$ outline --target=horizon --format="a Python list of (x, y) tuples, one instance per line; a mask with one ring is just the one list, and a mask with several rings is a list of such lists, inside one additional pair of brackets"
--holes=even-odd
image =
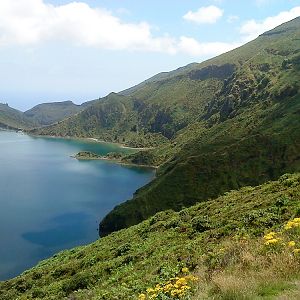
[(38, 104), (55, 102), (70, 101), (79, 104), (92, 100), (101, 98), (112, 92), (119, 92), (142, 82), (158, 73), (171, 71), (194, 62), (199, 63), (236, 48), (254, 39), (262, 33), (300, 16), (300, 1), (296, 0), (283, 1), (265, 0), (253, 0), (243, 4), (225, 0), (190, 1), (190, 3), (172, 2), (173, 10), (158, 17), (157, 12), (167, 10), (171, 1), (160, 3), (156, 1), (144, 5), (134, 1), (98, 1), (82, 0), (78, 2), (63, 0), (18, 0), (17, 5), (8, 0), (2, 0), (0, 4), (0, 29), (1, 77), (0, 102), (22, 111), (26, 111)]

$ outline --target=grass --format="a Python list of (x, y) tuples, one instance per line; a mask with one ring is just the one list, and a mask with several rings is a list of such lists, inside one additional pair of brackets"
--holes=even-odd
[[(216, 199), (201, 203), (178, 212), (170, 211), (161, 212), (138, 225), (111, 234), (89, 245), (61, 252), (11, 280), (0, 283), (0, 294), (2, 300), (26, 299), (136, 299), (149, 288), (163, 284), (172, 278), (185, 276), (181, 269), (188, 268), (191, 275), (200, 278), (197, 282), (190, 284), (191, 289), (180, 299), (268, 299), (297, 292), (299, 287), (297, 283), (300, 278), (298, 272), (300, 260), (298, 255), (292, 255), (292, 249), (286, 247), (275, 249), (266, 246), (263, 235), (271, 231), (283, 232), (283, 227), (286, 222), (300, 215), (300, 174), (283, 175), (278, 181), (272, 181), (256, 187), (246, 187), (236, 191), (232, 191)], [(293, 239), (298, 242), (300, 237), (299, 233), (293, 232)], [(177, 299), (159, 296), (154, 299)]]

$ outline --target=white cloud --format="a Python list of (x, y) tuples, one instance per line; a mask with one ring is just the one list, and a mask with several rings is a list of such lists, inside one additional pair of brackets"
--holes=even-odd
[(223, 10), (222, 10), (216, 6), (212, 5), (211, 6), (203, 7), (199, 8), (198, 10), (194, 12), (190, 11), (183, 16), (185, 20), (199, 24), (205, 24), (203, 23), (211, 24), (216, 22), (223, 14)]
[(179, 43), (178, 47), (181, 52), (187, 53), (193, 56), (213, 56), (221, 54), (229, 51), (242, 45), (242, 44), (237, 42), (235, 43), (213, 42), (202, 42), (202, 43), (190, 37), (182, 36)]
[(167, 36), (157, 37), (152, 36), (151, 27), (147, 22), (133, 23), (127, 23), (123, 22), (109, 11), (101, 8), (93, 8), (82, 2), (73, 2), (65, 5), (57, 6), (47, 4), (42, 0), (0, 0), (0, 45), (9, 45), (13, 44), (22, 45), (32, 45), (47, 41), (66, 41), (81, 46), (92, 46), (107, 49), (119, 49), (159, 51), (173, 53), (176, 51), (173, 39)]
[[(85, 47), (95, 47), (102, 49), (137, 51), (149, 51), (173, 54), (182, 53), (200, 58), (204, 56), (209, 57), (228, 51), (241, 45), (240, 42), (229, 43), (217, 42), (200, 42), (191, 37), (184, 36), (177, 38), (166, 35), (157, 36), (160, 31), (146, 22), (125, 22), (108, 10), (101, 8), (93, 8), (82, 2), (74, 2), (64, 5), (54, 5), (48, 4), (42, 0), (0, 0), (0, 47), (15, 45), (20, 46), (28, 46), (27, 48), (47, 42), (65, 43)], [(260, 21), (251, 20), (245, 23), (240, 29), (241, 41), (245, 42), (255, 37), (261, 33), (295, 17), (300, 15), (300, 6), (289, 11), (283, 12), (276, 16)], [(214, 22), (224, 14), (220, 9), (214, 6), (203, 8), (194, 13), (190, 12), (184, 17), (197, 22)], [(209, 8), (217, 8), (205, 12), (200, 10)]]
[(244, 40), (247, 41), (251, 40), (255, 38), (266, 31), (270, 30), (277, 26), (281, 25), (283, 23), (291, 20), (299, 16), (300, 16), (300, 6), (296, 7), (295, 7), (288, 11), (284, 11), (275, 16), (269, 17), (261, 21), (251, 20), (248, 21), (241, 27), (240, 32), (244, 36)]

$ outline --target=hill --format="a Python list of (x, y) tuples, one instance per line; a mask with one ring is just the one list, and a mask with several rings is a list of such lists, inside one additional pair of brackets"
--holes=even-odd
[(139, 224), (109, 235), (89, 245), (61, 252), (49, 259), (41, 262), (35, 267), (13, 279), (0, 283), (1, 300), (30, 299), (88, 299), (92, 300), (165, 299), (181, 299), (185, 300), (212, 299), (299, 299), (300, 293), (299, 283), (300, 251), (300, 201), (300, 174), (284, 174), (278, 180), (254, 187), (245, 187), (237, 191), (231, 191), (216, 199), (204, 202), (178, 212), (170, 210), (162, 212)]
[(0, 128), (9, 129), (28, 129), (33, 127), (34, 126), (34, 122), (25, 116), (22, 112), (12, 108), (7, 105), (9, 104), (4, 104), (0, 103)]
[(70, 101), (57, 102), (45, 103), (39, 104), (25, 112), (20, 111), (10, 107), (6, 104), (0, 104), (0, 128), (11, 129), (23, 129), (28, 130), (45, 126), (53, 124), (63, 120), (69, 117), (77, 114), (91, 105), (98, 100), (93, 100), (84, 103), (81, 105), (77, 105)]
[[(256, 40), (240, 48), (203, 63), (195, 70), (182, 79), (175, 78), (162, 84), (153, 94), (157, 95), (166, 89), (163, 95), (172, 97), (173, 101), (182, 104), (183, 83), (189, 83), (190, 87), (184, 96), (187, 101), (187, 109), (191, 108), (191, 114), (179, 114), (188, 125), (177, 132), (169, 141), (155, 149), (138, 153), (126, 158), (133, 163), (150, 164), (160, 166), (155, 180), (135, 193), (134, 198), (116, 207), (100, 224), (100, 233), (104, 235), (115, 230), (136, 224), (159, 211), (171, 208), (177, 210), (203, 200), (216, 197), (229, 190), (250, 184), (254, 185), (276, 178), (285, 172), (300, 170), (300, 99), (298, 82), (300, 67), (300, 41), (298, 37), (300, 33), (300, 18), (290, 22), (262, 35)], [(167, 103), (163, 96), (159, 96), (156, 103)], [(209, 89), (215, 89), (210, 96), (204, 85)], [(197, 86), (199, 91), (195, 92)]]
[(64, 101), (62, 102), (55, 102), (39, 104), (28, 110), (24, 114), (25, 116), (33, 120), (40, 125), (49, 125), (55, 123), (78, 113), (84, 109), (84, 107), (75, 104), (71, 101)]

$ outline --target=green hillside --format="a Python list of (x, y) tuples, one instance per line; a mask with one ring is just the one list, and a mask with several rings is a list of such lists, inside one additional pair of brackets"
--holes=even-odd
[(169, 73), (162, 73), (134, 87), (119, 94), (113, 93), (94, 103), (82, 112), (59, 123), (33, 132), (38, 134), (100, 138), (107, 141), (119, 142), (132, 146), (154, 148), (124, 157), (123, 161), (138, 164), (159, 166), (155, 180), (135, 193), (134, 198), (118, 206), (104, 218), (100, 225), (100, 231), (102, 235), (136, 224), (161, 210), (170, 209), (179, 210), (200, 201), (215, 197), (229, 190), (238, 188), (249, 184), (254, 185), (276, 178), (286, 172), (300, 171), (300, 102), (299, 87), (300, 65), (300, 17), (291, 21), (263, 34), (255, 40), (239, 48), (199, 64), (192, 64)]
[(214, 65), (221, 64), (223, 71), (229, 72), (226, 66), (232, 66), (233, 61), (239, 62), (231, 76), (223, 81), (218, 91), (212, 94), (212, 100), (203, 101), (203, 94), (209, 94), (204, 90), (202, 94), (198, 93), (199, 104), (193, 110), (199, 112), (193, 115), (199, 120), (192, 121), (184, 128), (177, 132), (171, 141), (153, 150), (141, 152), (125, 159), (137, 163), (160, 165), (156, 179), (136, 192), (133, 199), (115, 208), (100, 224), (100, 232), (104, 235), (112, 231), (135, 224), (161, 210), (171, 208), (177, 210), (203, 200), (218, 196), (226, 191), (246, 185), (258, 184), (270, 179), (274, 179), (286, 172), (300, 170), (300, 106), (299, 83), (300, 41), (297, 37), (300, 33), (299, 18), (261, 36), (256, 40), (238, 49), (204, 63), (200, 69), (193, 72), (194, 76), (203, 76), (210, 79), (201, 79), (201, 85), (206, 83), (210, 86), (212, 73), (217, 72), (214, 76), (225, 75)]
[(300, 251), (300, 173), (283, 175), (278, 180), (254, 187), (245, 187), (237, 191), (232, 191), (216, 199), (204, 202), (178, 212), (170, 210), (162, 212), (135, 226), (111, 234), (89, 245), (61, 252), (49, 259), (41, 262), (35, 267), (13, 279), (0, 283), (0, 300), (51, 299), (113, 300), (146, 299), (170, 300), (175, 299), (191, 300), (202, 299), (299, 299), (300, 293), (299, 283)]
[(24, 113), (25, 116), (31, 119), (40, 125), (49, 125), (55, 123), (78, 113), (85, 108), (75, 104), (71, 101), (64, 101), (62, 102), (58, 102), (46, 103), (40, 104), (32, 108)]
[(0, 103), (0, 128), (9, 129), (28, 129), (34, 126), (34, 122), (30, 119), (25, 116), (22, 112), (12, 108), (7, 105), (9, 104), (4, 104)]

